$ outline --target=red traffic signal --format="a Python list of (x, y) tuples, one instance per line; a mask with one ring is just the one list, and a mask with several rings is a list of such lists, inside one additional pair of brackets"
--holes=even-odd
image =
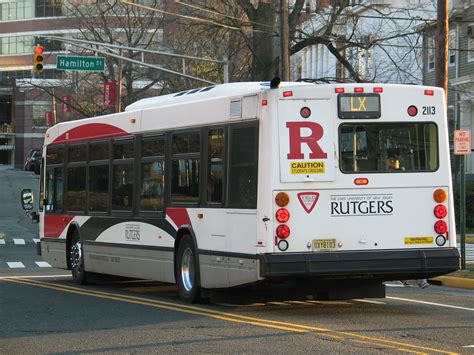
[(33, 71), (37, 73), (42, 73), (44, 64), (43, 65), (44, 57), (43, 55), (44, 51), (44, 46), (37, 44), (34, 48), (34, 56)]
[(34, 49), (34, 54), (43, 54), (44, 52), (44, 47), (41, 45), (37, 44)]

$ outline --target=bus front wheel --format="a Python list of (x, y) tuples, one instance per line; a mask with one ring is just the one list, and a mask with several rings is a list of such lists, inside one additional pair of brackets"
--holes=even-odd
[(190, 235), (184, 235), (179, 244), (177, 254), (177, 259), (175, 265), (175, 272), (179, 295), (182, 300), (191, 303), (195, 303), (201, 301), (201, 290), (198, 281), (198, 265), (196, 249), (192, 239)]
[(84, 269), (84, 262), (83, 249), (78, 230), (75, 230), (71, 238), (69, 254), (69, 260), (70, 266), (72, 273), (73, 279), (76, 283), (80, 284), (84, 284), (87, 282), (86, 273)]

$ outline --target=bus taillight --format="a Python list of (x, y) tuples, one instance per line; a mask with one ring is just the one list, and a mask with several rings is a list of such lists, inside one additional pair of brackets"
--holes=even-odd
[(374, 87), (373, 90), (374, 93), (381, 93), (383, 92), (383, 88), (381, 87)]
[(289, 197), (287, 193), (283, 192), (279, 192), (276, 196), (275, 199), (275, 203), (280, 207), (284, 207), (288, 205), (289, 201)]
[(276, 234), (278, 238), (284, 239), (288, 238), (290, 234), (290, 229), (287, 225), (283, 224), (280, 224), (276, 229)]
[(435, 218), (441, 219), (447, 216), (447, 210), (446, 206), (440, 204), (440, 205), (435, 206), (434, 211), (434, 215), (437, 217)]
[(428, 96), (433, 96), (434, 94), (434, 90), (428, 90), (428, 89), (424, 91), (424, 94)]
[(438, 189), (436, 189), (433, 194), (433, 198), (436, 202), (441, 203), (445, 201), (447, 197), (447, 194), (445, 190), (440, 188)]
[(446, 233), (448, 229), (447, 223), (445, 221), (441, 220), (440, 220), (436, 222), (434, 226), (435, 231), (437, 234), (441, 234), (441, 235)]
[(413, 105), (412, 105), (408, 107), (407, 112), (409, 116), (413, 117), (417, 115), (418, 111), (417, 107)]
[(276, 218), (279, 223), (286, 223), (289, 219), (290, 218), (290, 214), (288, 210), (284, 208), (281, 208), (277, 210), (276, 214)]

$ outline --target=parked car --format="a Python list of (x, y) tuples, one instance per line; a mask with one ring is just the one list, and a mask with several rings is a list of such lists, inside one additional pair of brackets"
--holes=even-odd
[(26, 158), (24, 167), (25, 171), (34, 171), (36, 175), (40, 173), (41, 152), (40, 149), (32, 149), (29, 153)]

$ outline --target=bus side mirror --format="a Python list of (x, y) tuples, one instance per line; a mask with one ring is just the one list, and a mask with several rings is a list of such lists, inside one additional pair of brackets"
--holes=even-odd
[(33, 222), (38, 223), (39, 221), (39, 215), (36, 211), (32, 211), (34, 206), (34, 198), (33, 193), (31, 189), (23, 189), (21, 192), (21, 201), (22, 207), (26, 212), (26, 214), (30, 217)]
[(26, 211), (28, 212), (32, 210), (33, 208), (33, 204), (34, 200), (32, 190), (30, 189), (23, 189), (21, 192), (21, 198), (22, 208)]

